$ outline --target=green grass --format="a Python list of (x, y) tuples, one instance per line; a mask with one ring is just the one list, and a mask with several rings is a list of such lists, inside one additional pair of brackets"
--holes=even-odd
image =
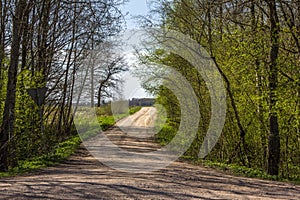
[(130, 107), (129, 110), (129, 114), (131, 115), (139, 111), (139, 109), (140, 111), (142, 107), (140, 106), (132, 106), (134, 107)]
[(222, 171), (224, 173), (242, 177), (255, 178), (257, 178), (267, 180), (277, 181), (294, 183), (296, 184), (300, 184), (300, 180), (299, 176), (289, 177), (289, 178), (278, 176), (274, 176), (270, 175), (263, 171), (259, 169), (255, 169), (237, 165), (233, 164), (228, 164), (220, 162), (216, 162), (208, 160), (198, 159), (188, 156), (182, 156), (180, 159), (183, 161), (185, 161), (195, 165), (199, 165)]
[[(60, 143), (55, 147), (53, 151), (47, 154), (27, 160), (23, 161), (19, 161), (18, 166), (19, 167), (12, 168), (7, 172), (0, 172), (0, 178), (3, 177), (12, 176), (25, 173), (34, 171), (35, 170), (47, 167), (56, 165), (67, 158), (72, 155), (79, 146), (81, 142), (81, 138), (77, 135), (65, 141)], [(126, 115), (118, 115), (116, 116), (99, 116), (98, 119), (99, 124), (96, 124), (98, 128), (100, 124), (101, 129), (104, 131), (106, 130), (114, 124), (116, 119), (120, 119)], [(92, 136), (87, 133), (86, 137), (88, 137)]]
[(208, 167), (221, 170), (228, 173), (240, 176), (243, 176), (251, 178), (258, 178), (272, 180), (278, 180), (278, 177), (269, 175), (261, 170), (249, 168), (232, 164), (228, 164), (210, 161), (208, 160), (197, 160), (196, 162), (197, 164), (201, 164)]
[(12, 168), (7, 172), (0, 172), (0, 178), (3, 177), (12, 176), (21, 174), (34, 171), (35, 170), (43, 168), (50, 166), (53, 166), (68, 158), (68, 157), (72, 155), (79, 146), (81, 142), (79, 136), (75, 136), (63, 142), (59, 143), (53, 151), (47, 154), (27, 160), (23, 161), (19, 161), (18, 166), (19, 167)]
[(105, 131), (106, 130), (112, 126), (115, 122), (116, 121), (114, 116), (99, 116), (98, 119), (99, 124), (101, 128), (101, 130)]
[(240, 176), (252, 178), (256, 178), (268, 180), (273, 180), (287, 182), (291, 182), (296, 184), (300, 184), (300, 180), (298, 176), (288, 178), (279, 176), (274, 176), (270, 175), (263, 171), (262, 170), (250, 168), (233, 164), (228, 164), (217, 162), (215, 162), (207, 160), (198, 159), (193, 161), (195, 164), (199, 164), (208, 167), (219, 170), (222, 170), (223, 172), (238, 176)]
[(173, 127), (169, 125), (165, 124), (164, 124), (161, 129), (159, 133), (155, 135), (155, 141), (159, 143), (160, 145), (164, 146), (168, 144), (174, 137), (176, 134), (176, 129)]
[[(98, 121), (102, 130), (104, 131), (111, 127), (113, 125), (119, 120), (123, 118), (128, 116), (128, 114), (124, 113), (125, 114), (117, 114), (113, 116), (111, 115), (100, 115), (96, 118), (98, 118)], [(133, 114), (139, 111), (142, 108), (139, 106), (129, 107), (129, 115), (132, 115)]]
[[(81, 142), (81, 138), (77, 135), (65, 141), (60, 143), (55, 147), (53, 151), (38, 157), (35, 157), (29, 160), (19, 161), (18, 166), (14, 168), (10, 168), (7, 172), (0, 172), (0, 177), (6, 177), (18, 175), (30, 172), (47, 167), (56, 165), (60, 163), (65, 160), (73, 154), (79, 146)], [(94, 124), (96, 128), (99, 128), (99, 125), (104, 132), (106, 130), (115, 124), (115, 122), (129, 115), (127, 114), (120, 114), (113, 116), (107, 111), (110, 110), (106, 107), (97, 109), (98, 114), (101, 113), (101, 115), (97, 116), (98, 124)], [(130, 114), (133, 114), (141, 109), (141, 107), (130, 107)], [(91, 135), (90, 133), (85, 134), (84, 137), (91, 137), (95, 131), (91, 131)]]
[[(300, 176), (296, 174), (290, 176), (289, 178), (277, 176), (272, 176), (261, 170), (257, 169), (250, 168), (233, 164), (227, 164), (219, 162), (215, 162), (208, 160), (199, 159), (189, 156), (183, 156), (179, 158), (183, 161), (185, 161), (195, 165), (200, 165), (211, 168), (215, 169), (220, 170), (226, 173), (238, 176), (253, 178), (265, 179), (268, 180), (274, 180), (294, 183), (296, 184), (300, 184)], [(176, 129), (172, 126), (167, 123), (162, 126), (162, 128), (159, 133), (155, 135), (155, 139), (160, 145), (164, 146), (166, 145), (173, 139), (176, 134)], [(300, 170), (295, 166), (294, 165), (295, 171)]]

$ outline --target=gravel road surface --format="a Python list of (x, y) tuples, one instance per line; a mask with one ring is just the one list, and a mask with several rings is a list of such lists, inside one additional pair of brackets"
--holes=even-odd
[[(237, 177), (224, 174), (214, 170), (177, 161), (165, 168), (154, 172), (146, 173), (128, 173), (109, 168), (93, 157), (82, 145), (75, 155), (71, 156), (68, 160), (57, 166), (51, 167), (21, 176), (0, 179), (0, 199), (66, 199), (70, 200), (79, 199), (154, 199), (256, 199), (291, 199), (300, 200), (300, 186), (286, 183)], [(116, 144), (129, 151), (144, 152), (148, 152), (161, 148), (146, 135), (151, 133), (155, 112), (152, 108), (144, 108), (129, 118), (119, 121), (117, 125), (108, 130), (105, 134)], [(144, 135), (138, 138), (135, 136), (141, 131)]]

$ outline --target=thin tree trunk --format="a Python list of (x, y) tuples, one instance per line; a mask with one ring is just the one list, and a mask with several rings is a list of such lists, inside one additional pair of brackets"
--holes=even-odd
[(271, 48), (270, 52), (269, 79), (269, 122), (270, 130), (268, 142), (268, 174), (273, 175), (279, 175), (280, 151), (280, 139), (278, 123), (278, 117), (276, 109), (277, 101), (277, 95), (276, 93), (278, 81), (278, 67), (277, 62), (279, 50), (279, 23), (276, 5), (276, 0), (272, 0), (268, 2), (270, 14), (270, 26)]
[(103, 84), (101, 82), (100, 85), (98, 89), (97, 103), (97, 107), (100, 107), (101, 105), (101, 96)]
[(95, 106), (94, 97), (95, 93), (94, 95), (94, 71), (95, 57), (94, 52), (95, 54), (94, 45), (94, 38), (92, 34), (92, 47), (90, 57), (91, 55), (91, 59), (90, 61), (92, 62), (89, 62), (90, 66), (89, 66), (91, 69), (91, 107), (94, 107)]
[(6, 22), (7, 8), (7, 4), (6, 0), (4, 0), (3, 3), (0, 4), (0, 92), (2, 91), (3, 85), (3, 74), (4, 68), (3, 61), (5, 57), (5, 47), (6, 25), (5, 27)]
[(249, 161), (246, 150), (246, 143), (245, 139), (246, 133), (242, 125), (239, 115), (231, 88), (230, 83), (224, 72), (221, 69), (217, 62), (213, 52), (213, 43), (212, 32), (211, 5), (208, 5), (208, 39), (210, 54), (219, 71), (225, 82), (227, 87), (226, 87), (228, 92), (231, 104), (234, 111), (235, 117), (237, 121), (237, 125), (240, 131), (240, 141), (239, 143), (240, 155), (241, 153), (240, 158), (244, 166), (249, 166)]
[(71, 46), (69, 50), (68, 58), (65, 73), (65, 77), (62, 95), (63, 95), (62, 99), (62, 103), (60, 109), (58, 125), (58, 134), (61, 134), (63, 126), (66, 124), (67, 118), (66, 120), (65, 109), (66, 101), (67, 97), (68, 81), (69, 72), (71, 67), (72, 59), (72, 54), (74, 49), (76, 33), (76, 15), (77, 5), (75, 2), (74, 7), (74, 18), (72, 22), (72, 33)]
[[(11, 50), (10, 65), (8, 71), (8, 78), (6, 99), (5, 104), (3, 118), (3, 122), (1, 127), (0, 138), (0, 171), (6, 171), (9, 166), (13, 166), (16, 164), (13, 160), (9, 160), (8, 143), (13, 138), (14, 134), (15, 111), (16, 95), (17, 74), (19, 61), (20, 52), (20, 46), (22, 31), (23, 22), (22, 24), (23, 12), (26, 7), (26, 0), (19, 0), (16, 6), (15, 14), (13, 18), (13, 22), (12, 43)], [(12, 159), (15, 157), (11, 157)]]

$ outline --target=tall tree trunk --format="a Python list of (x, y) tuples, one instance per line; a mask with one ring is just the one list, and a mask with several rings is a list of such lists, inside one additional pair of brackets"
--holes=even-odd
[(3, 74), (4, 68), (3, 61), (5, 57), (5, 48), (6, 24), (7, 7), (7, 3), (6, 0), (4, 0), (3, 3), (0, 4), (0, 92), (2, 91), (3, 85)]
[(43, 77), (43, 79), (38, 81), (44, 86), (46, 81), (47, 73), (47, 63), (48, 65), (50, 59), (48, 49), (47, 43), (47, 39), (49, 34), (49, 24), (51, 5), (51, 1), (49, 0), (44, 0), (41, 8), (40, 15), (41, 17), (38, 28), (38, 36), (37, 40), (38, 46), (38, 53), (37, 51), (38, 56), (37, 61), (37, 65), (34, 67), (38, 70), (37, 71), (42, 73)]
[(11, 50), (10, 65), (8, 71), (8, 78), (6, 99), (5, 104), (3, 118), (3, 122), (1, 127), (0, 138), (0, 171), (6, 171), (8, 168), (8, 166), (14, 166), (16, 163), (9, 161), (8, 150), (8, 142), (13, 138), (14, 134), (15, 110), (16, 94), (17, 74), (19, 61), (20, 49), (20, 43), (22, 35), (22, 30), (23, 22), (22, 24), (23, 16), (23, 12), (26, 7), (26, 0), (21, 0), (17, 2), (15, 13), (13, 19), (12, 43)]
[(277, 96), (276, 92), (278, 81), (278, 66), (277, 62), (279, 51), (279, 32), (280, 30), (276, 4), (276, 0), (271, 0), (266, 2), (268, 2), (270, 21), (270, 26), (271, 48), (270, 52), (269, 79), (269, 124), (270, 128), (268, 148), (268, 174), (273, 175), (279, 175), (280, 151), (280, 139), (278, 123), (278, 117), (276, 109), (277, 100)]

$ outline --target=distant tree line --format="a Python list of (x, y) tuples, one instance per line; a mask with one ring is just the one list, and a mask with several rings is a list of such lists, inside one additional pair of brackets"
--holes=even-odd
[(154, 106), (155, 102), (155, 99), (153, 98), (131, 98), (133, 99), (129, 100), (129, 106)]

